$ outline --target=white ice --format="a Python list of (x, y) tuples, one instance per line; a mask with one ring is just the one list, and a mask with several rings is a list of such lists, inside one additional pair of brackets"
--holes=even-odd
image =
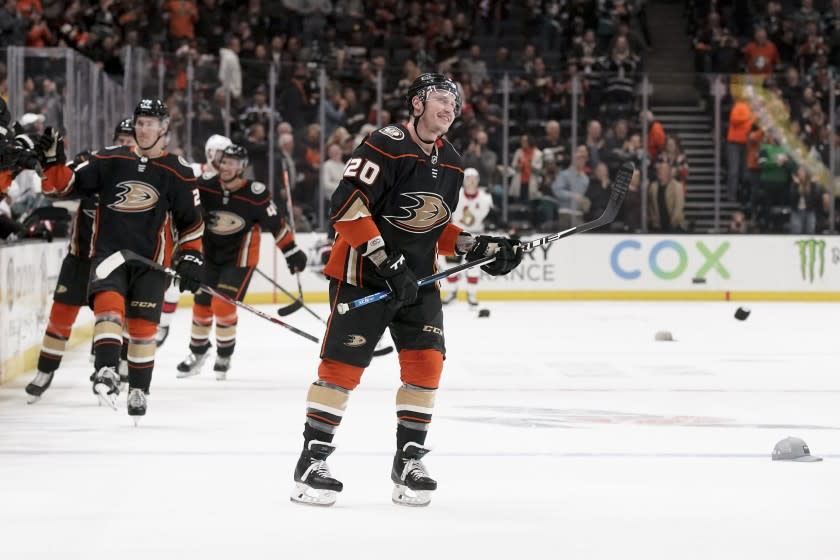
[[(187, 353), (189, 310), (178, 310), (169, 339), (158, 355), (147, 417), (134, 429), (121, 395), (119, 413), (97, 405), (87, 380), (91, 370), (84, 346), (71, 351), (42, 402), (27, 406), (23, 389), (31, 374), (0, 388), (0, 559), (129, 559), (461, 558), (828, 559), (840, 558), (840, 378), (838, 374), (837, 305), (755, 303), (748, 321), (734, 320), (735, 303), (487, 303), (491, 318), (478, 320), (461, 303), (446, 311), (447, 360), (429, 439), (427, 466), (440, 483), (429, 508), (410, 509), (391, 504), (389, 472), (394, 446), (394, 394), (399, 380), (395, 354), (375, 360), (352, 397), (329, 465), (346, 487), (333, 509), (291, 504), (292, 471), (301, 446), (305, 394), (318, 365), (318, 346), (248, 313), (240, 313), (240, 336), (228, 382), (215, 381), (210, 360), (199, 378), (175, 379), (175, 365)], [(772, 462), (769, 455), (776, 441), (790, 435), (804, 438), (821, 463)], [(320, 336), (324, 327), (303, 310), (287, 320)], [(654, 342), (659, 330), (671, 330), (676, 342)]]

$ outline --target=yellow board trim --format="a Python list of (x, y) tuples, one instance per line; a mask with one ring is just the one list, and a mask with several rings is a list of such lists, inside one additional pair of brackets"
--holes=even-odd
[[(7, 383), (26, 372), (36, 369), (41, 347), (41, 342), (39, 344), (32, 346), (0, 363), (0, 383)], [(83, 343), (89, 343), (93, 335), (94, 321), (74, 326), (67, 347), (70, 348), (77, 346)]]

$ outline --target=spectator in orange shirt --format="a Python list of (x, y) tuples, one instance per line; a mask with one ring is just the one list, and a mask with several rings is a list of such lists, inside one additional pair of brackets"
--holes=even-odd
[(659, 121), (656, 121), (652, 112), (648, 111), (641, 113), (640, 118), (642, 127), (648, 126), (647, 149), (651, 162), (655, 162), (660, 154), (664, 149), (666, 144), (666, 134), (662, 125)]
[(32, 24), (27, 34), (26, 41), (26, 46), (37, 48), (51, 46), (53, 43), (53, 35), (49, 29), (48, 25), (42, 19), (41, 13), (34, 11), (30, 17)]
[(19, 13), (22, 17), (31, 19), (33, 14), (37, 14), (43, 17), (43, 8), (40, 0), (17, 0), (16, 7)]
[(768, 75), (772, 74), (775, 68), (780, 62), (779, 54), (774, 44), (767, 39), (767, 34), (765, 29), (759, 27), (755, 29), (754, 41), (746, 45), (742, 50), (745, 57), (747, 72), (751, 74)]
[(736, 201), (739, 188), (746, 174), (746, 150), (747, 138), (752, 126), (753, 116), (747, 103), (741, 101), (736, 103), (731, 110), (727, 135), (727, 192), (730, 201)]
[(167, 0), (163, 7), (164, 13), (168, 16), (169, 22), (169, 30), (170, 38), (175, 42), (181, 39), (186, 39), (191, 40), (195, 38), (194, 27), (198, 20), (198, 12), (196, 4), (193, 0)]

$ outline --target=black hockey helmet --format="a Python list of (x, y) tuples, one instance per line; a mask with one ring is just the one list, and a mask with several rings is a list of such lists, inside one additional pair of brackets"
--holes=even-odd
[(455, 117), (460, 115), (462, 104), (461, 97), (457, 86), (453, 80), (440, 73), (423, 73), (415, 79), (409, 88), (404, 101), (408, 107), (410, 115), (413, 115), (413, 109), (412, 100), (416, 95), (423, 102), (425, 111), (425, 103), (428, 96), (431, 92), (438, 91), (445, 91), (453, 94), (456, 102), (455, 113)]
[(114, 131), (113, 140), (116, 141), (119, 136), (123, 135), (134, 136), (134, 121), (130, 118), (126, 118), (119, 122)]
[(168, 110), (165, 104), (160, 99), (154, 98), (145, 98), (140, 100), (136, 106), (134, 112), (134, 121), (136, 122), (137, 117), (144, 116), (156, 117), (162, 120), (169, 118)]
[(240, 168), (244, 170), (248, 165), (248, 152), (246, 148), (237, 144), (231, 144), (223, 150), (221, 159), (230, 158), (238, 159), (240, 162)]

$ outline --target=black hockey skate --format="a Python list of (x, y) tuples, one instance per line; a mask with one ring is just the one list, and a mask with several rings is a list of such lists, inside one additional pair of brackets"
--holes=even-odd
[(437, 482), (429, 476), (429, 475), (421, 459), (431, 450), (413, 442), (408, 442), (395, 455), (392, 469), (391, 478), (395, 485), (392, 495), (392, 500), (395, 504), (410, 506), (427, 506), (431, 500), (431, 492), (437, 489)]
[(28, 395), (27, 402), (29, 405), (39, 401), (43, 393), (50, 387), (55, 372), (46, 372), (38, 371), (34, 379), (26, 386), (25, 390)]
[(201, 369), (209, 354), (210, 345), (208, 344), (205, 350), (201, 353), (197, 353), (191, 352), (182, 362), (178, 364), (176, 378), (182, 378), (198, 375), (201, 371)]
[(138, 388), (130, 388), (127, 400), (127, 414), (133, 418), (135, 426), (137, 426), (141, 417), (146, 415), (147, 401), (146, 396), (143, 390)]
[(92, 392), (99, 398), (100, 404), (104, 404), (117, 411), (116, 402), (120, 389), (120, 377), (113, 367), (105, 366), (92, 374), (90, 379), (92, 382)]
[(231, 365), (231, 356), (217, 356), (213, 367), (217, 381), (227, 380), (227, 375)]
[(342, 491), (343, 484), (331, 476), (326, 460), (330, 454), (334, 451), (335, 447), (329, 443), (312, 440), (308, 443), (308, 448), (303, 450), (295, 469), (294, 478), (296, 485), (294, 490), (290, 497), (291, 501), (307, 505), (330, 506), (334, 504), (338, 493)]

